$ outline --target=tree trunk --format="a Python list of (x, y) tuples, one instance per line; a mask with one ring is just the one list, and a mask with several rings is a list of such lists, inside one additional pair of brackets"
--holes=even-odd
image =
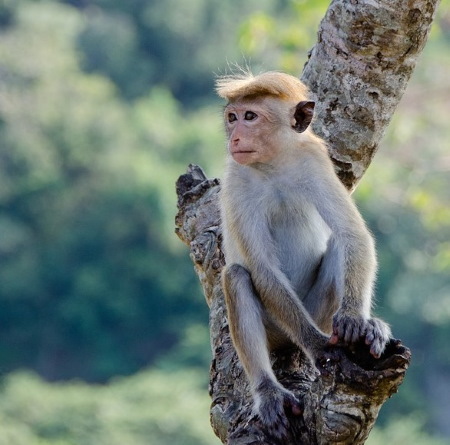
[(378, 145), (405, 90), (418, 58), (426, 42), (439, 0), (335, 0), (330, 5), (319, 29), (317, 43), (312, 50), (301, 79), (309, 87), (316, 99), (316, 122), (313, 130), (329, 143), (331, 157), (337, 166), (339, 177), (349, 189), (353, 189), (366, 170), (376, 152)]
[[(380, 140), (401, 97), (428, 35), (438, 0), (334, 0), (320, 26), (318, 43), (312, 50), (301, 79), (309, 86), (317, 101), (314, 130), (327, 141), (340, 179), (352, 191), (373, 158)], [(304, 414), (291, 420), (291, 429), (283, 444), (363, 444), (376, 420), (380, 407), (397, 389), (403, 379), (410, 360), (410, 351), (393, 339), (379, 360), (372, 359), (362, 344), (353, 351), (343, 348), (331, 348), (327, 357), (314, 368), (298, 349), (273, 355), (274, 369), (280, 382), (303, 400)], [(245, 375), (231, 342), (220, 278), (224, 260), (221, 248), (221, 235), (218, 197), (220, 186), (218, 179), (208, 179), (199, 167), (190, 165), (187, 173), (178, 179), (177, 188), (179, 211), (176, 218), (176, 232), (182, 241), (188, 245), (210, 309), (210, 323), (213, 358), (210, 377), (211, 421), (214, 431), (222, 442), (232, 445), (273, 444), (278, 443), (268, 436), (256, 417), (252, 415), (252, 400)]]

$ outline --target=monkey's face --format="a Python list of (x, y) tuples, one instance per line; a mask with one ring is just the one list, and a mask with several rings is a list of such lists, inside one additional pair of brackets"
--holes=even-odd
[(274, 143), (274, 134), (280, 125), (279, 119), (272, 111), (269, 105), (270, 98), (259, 98), (255, 100), (243, 100), (234, 102), (228, 105), (225, 109), (224, 117), (228, 141), (228, 152), (237, 163), (244, 165), (249, 165), (257, 163), (270, 164), (273, 159), (277, 158), (281, 149), (280, 144)]

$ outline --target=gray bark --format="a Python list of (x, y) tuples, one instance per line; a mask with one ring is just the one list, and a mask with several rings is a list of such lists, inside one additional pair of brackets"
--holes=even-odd
[(336, 165), (341, 180), (349, 189), (353, 189), (366, 170), (376, 152), (378, 145), (405, 90), (418, 58), (426, 42), (439, 0), (337, 0), (332, 2), (319, 28), (318, 41), (311, 52), (301, 78), (314, 94), (316, 101), (316, 119), (314, 127), (315, 132), (327, 141), (330, 147), (330, 155)]
[[(438, 0), (334, 0), (320, 26), (318, 42), (312, 51), (302, 77), (317, 98), (315, 131), (328, 142), (338, 175), (351, 191), (368, 167), (386, 127), (401, 97), (428, 35)], [(298, 350), (286, 351), (273, 356), (275, 372), (282, 384), (295, 392), (304, 402), (304, 415), (291, 420), (291, 429), (283, 444), (364, 444), (384, 401), (396, 392), (403, 379), (410, 360), (410, 351), (393, 339), (381, 359), (372, 359), (362, 344), (354, 351), (338, 348), (331, 349), (327, 357), (314, 368)], [(219, 179), (208, 179), (198, 166), (189, 166), (188, 172), (178, 179), (177, 188), (179, 211), (176, 218), (176, 231), (181, 240), (190, 247), (190, 254), (202, 285), (210, 311), (211, 344), (213, 355), (210, 380), (211, 410), (211, 425), (221, 441), (232, 445), (275, 444), (251, 412), (252, 401), (246, 379), (231, 342), (220, 280), (220, 272), (225, 263), (221, 249), (221, 235), (218, 199), (220, 184)]]

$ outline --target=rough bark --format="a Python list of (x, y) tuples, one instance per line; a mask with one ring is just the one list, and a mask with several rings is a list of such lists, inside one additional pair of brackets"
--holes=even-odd
[(311, 52), (301, 78), (309, 87), (316, 99), (316, 118), (314, 131), (329, 143), (331, 156), (337, 167), (337, 171), (342, 181), (349, 189), (353, 189), (366, 170), (376, 152), (380, 140), (405, 90), (418, 58), (426, 42), (439, 0), (336, 0), (331, 3), (319, 28), (318, 41)]
[[(438, 0), (337, 0), (332, 2), (320, 26), (318, 42), (312, 51), (301, 79), (310, 86), (317, 99), (315, 129), (328, 143), (338, 174), (345, 185), (352, 190), (369, 165), (385, 129), (404, 91), (417, 59), (425, 43)], [(363, 444), (376, 420), (380, 407), (397, 389), (403, 379), (410, 360), (410, 351), (397, 340), (392, 340), (385, 353), (379, 360), (372, 359), (363, 344), (352, 351), (339, 348), (330, 349), (326, 358), (313, 367), (298, 350), (285, 351), (273, 356), (275, 371), (280, 381), (303, 400), (304, 414), (291, 420), (291, 429), (283, 444)], [(210, 311), (211, 344), (213, 355), (210, 380), (211, 410), (211, 425), (222, 442), (233, 445), (276, 444), (251, 412), (252, 402), (246, 379), (231, 342), (219, 274), (224, 264), (221, 243), (220, 217), (218, 203), (219, 179), (208, 179), (198, 166), (189, 166), (188, 172), (178, 179), (177, 188), (179, 211), (176, 218), (176, 231), (181, 240), (190, 247), (190, 254), (203, 288)]]

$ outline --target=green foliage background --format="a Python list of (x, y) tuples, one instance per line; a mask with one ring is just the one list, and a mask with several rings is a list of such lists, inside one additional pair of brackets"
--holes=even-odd
[[(187, 2), (147, 0), (114, 1), (110, 0), (0, 0), (0, 444), (26, 445), (109, 444), (218, 444), (208, 425), (207, 375), (209, 362), (208, 313), (187, 252), (173, 233), (176, 198), (173, 183), (190, 162), (201, 164), (211, 176), (220, 175), (223, 159), (220, 102), (213, 95), (214, 74), (225, 72), (234, 61), (259, 69), (281, 69), (299, 75), (328, 2), (292, 0), (191, 0)], [(440, 444), (438, 436), (449, 437), (450, 393), (450, 207), (448, 102), (450, 98), (450, 29), (449, 0), (443, 0), (431, 38), (376, 158), (355, 194), (357, 201), (377, 239), (380, 264), (377, 311), (413, 351), (413, 363), (399, 392), (384, 406), (369, 443)]]

